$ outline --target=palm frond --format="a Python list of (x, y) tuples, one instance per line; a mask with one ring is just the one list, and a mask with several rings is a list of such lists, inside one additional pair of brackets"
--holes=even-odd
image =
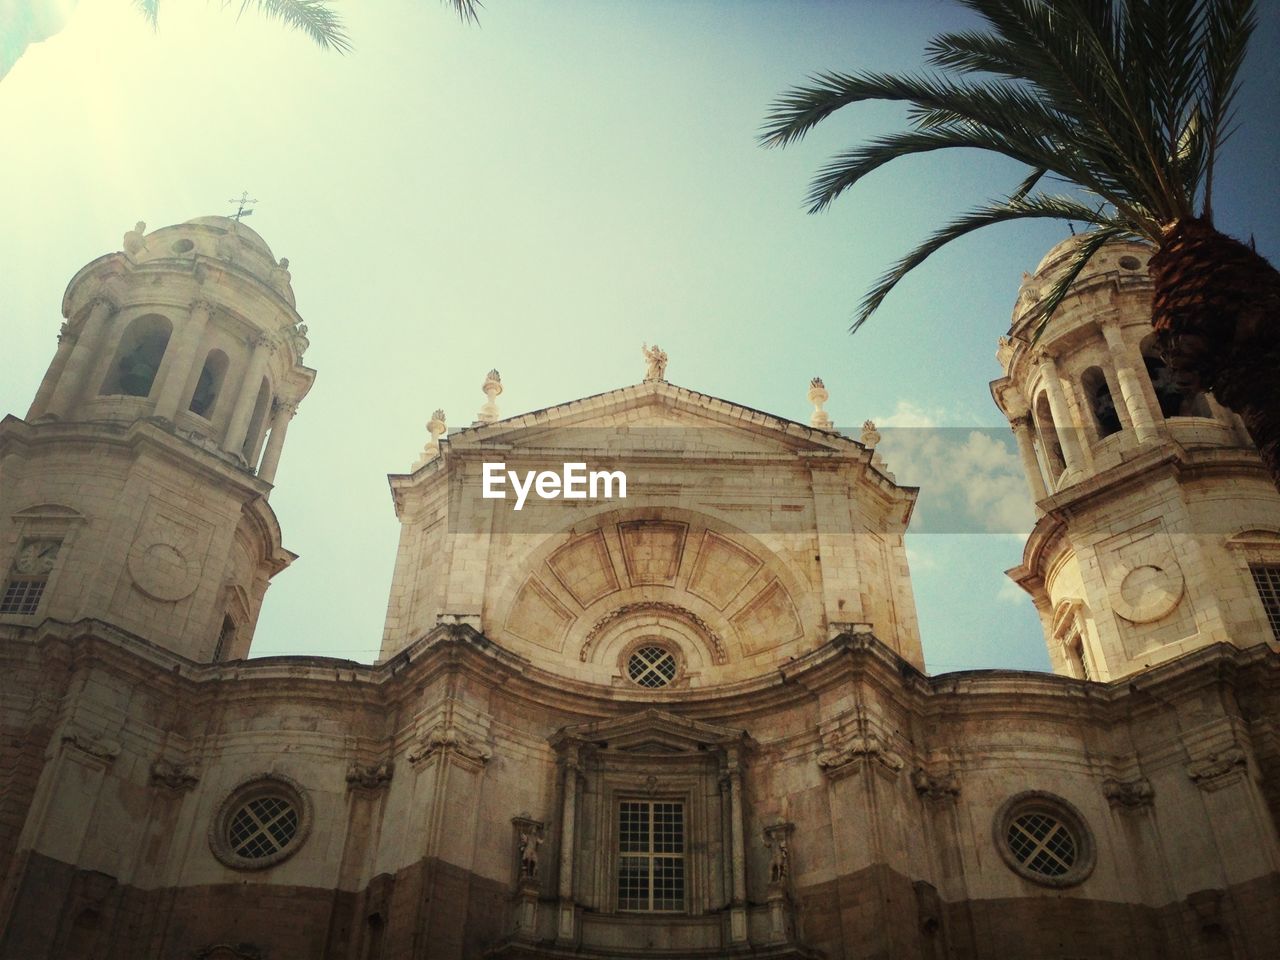
[[(279, 20), (287, 26), (305, 34), (322, 49), (345, 53), (350, 51), (352, 47), (341, 18), (331, 7), (329, 0), (241, 0), (239, 13), (241, 17), (250, 6), (266, 18)], [(223, 6), (229, 6), (232, 0), (223, 0)]]
[(1212, 223), (1212, 198), (1215, 168), (1218, 152), (1234, 130), (1234, 102), (1239, 86), (1239, 72), (1243, 63), (1249, 39), (1257, 24), (1256, 4), (1251, 0), (1218, 0), (1212, 4), (1206, 16), (1204, 54), (1200, 68), (1201, 82), (1204, 92), (1205, 126), (1207, 130), (1202, 217)]
[(1048, 294), (1035, 308), (1039, 318), (1031, 338), (1032, 343), (1038, 341), (1042, 333), (1084, 268), (1098, 251), (1107, 243), (1115, 240), (1136, 238), (1133, 232), (1118, 226), (1105, 226), (1085, 234), (1077, 248), (1067, 268), (1051, 287)]
[(1041, 195), (1027, 198), (990, 203), (961, 215), (938, 230), (894, 264), (880, 277), (861, 303), (850, 329), (855, 332), (878, 308), (891, 291), (912, 271), (947, 244), (977, 230), (994, 224), (1032, 218), (1073, 220), (1090, 223), (1100, 227), (1127, 230), (1127, 225), (1102, 211), (1085, 205), (1071, 197), (1056, 195)]
[(460, 20), (466, 23), (479, 24), (479, 10), (483, 8), (483, 4), (478, 0), (443, 0), (448, 4), (452, 5)]
[[(759, 139), (766, 147), (794, 144), (834, 112), (862, 101), (906, 103), (909, 130), (876, 138), (832, 158), (816, 174), (806, 199), (812, 212), (823, 209), (868, 174), (898, 157), (966, 146), (1009, 157), (1029, 166), (1032, 172), (1005, 203), (981, 208), (947, 225), (891, 269), (864, 300), (854, 327), (865, 321), (901, 277), (950, 240), (990, 223), (1033, 216), (1064, 215), (1062, 203), (1077, 203), (1072, 217), (1107, 230), (1081, 247), (1087, 250), (1118, 236), (1141, 236), (1159, 243), (1170, 225), (1196, 215), (1198, 205), (1206, 218), (1212, 210), (1213, 174), (1218, 153), (1231, 133), (1240, 68), (1256, 19), (1256, 0), (956, 0), (979, 16), (982, 27), (939, 35), (927, 46), (926, 59), (934, 72), (895, 75), (866, 71), (821, 73), (782, 94), (770, 106)], [(1038, 182), (1048, 174), (1102, 200), (1097, 212), (1072, 199), (1029, 196)]]
[(158, 26), (158, 4), (159, 0), (134, 0), (134, 4), (141, 14), (154, 29)]
[(1047, 167), (1037, 167), (1016, 187), (1010, 197), (1010, 201), (1019, 201), (1026, 197), (1036, 185), (1048, 172)]

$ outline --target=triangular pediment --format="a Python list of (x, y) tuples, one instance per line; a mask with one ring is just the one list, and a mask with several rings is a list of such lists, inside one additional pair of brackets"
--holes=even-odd
[(627, 716), (563, 727), (552, 739), (552, 744), (558, 748), (574, 745), (587, 745), (627, 753), (656, 753), (679, 754), (722, 750), (731, 746), (745, 746), (749, 739), (746, 731), (693, 720), (656, 708), (650, 708)]
[(457, 454), (467, 449), (592, 450), (625, 452), (662, 449), (783, 455), (807, 452), (844, 453), (852, 456), (867, 455), (862, 445), (835, 432), (816, 428), (661, 381), (653, 381), (558, 405), (500, 421), (451, 432), (446, 443)]

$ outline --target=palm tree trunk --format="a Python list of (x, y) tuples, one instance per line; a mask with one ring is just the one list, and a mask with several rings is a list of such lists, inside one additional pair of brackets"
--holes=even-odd
[(1174, 223), (1148, 266), (1154, 285), (1152, 322), (1168, 362), (1189, 387), (1211, 391), (1218, 401), (1242, 416), (1276, 485), (1280, 490), (1280, 272), (1250, 247), (1214, 229), (1205, 219), (1187, 219)]

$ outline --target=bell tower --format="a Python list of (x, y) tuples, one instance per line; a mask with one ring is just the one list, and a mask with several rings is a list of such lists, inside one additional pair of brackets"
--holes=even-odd
[(1037, 341), (1038, 305), (1069, 264), (1080, 238), (1073, 237), (1055, 247), (1023, 281), (1008, 335), (1001, 338), (997, 356), (1005, 375), (991, 384), (992, 395), (1012, 426), (1038, 516), (1020, 565), (1008, 574), (1030, 594), (1041, 616), (1054, 671), (1091, 680), (1111, 681), (1215, 643), (1280, 646), (1280, 496), (1269, 480), (1242, 421), (1207, 394), (1184, 389), (1157, 353), (1150, 324), (1151, 285), (1146, 268), (1151, 249), (1137, 242), (1111, 242), (1092, 258)]
[(197, 661), (245, 657), (268, 580), (295, 559), (281, 544), (278, 524), (268, 502), (290, 420), (316, 376), (301, 360), (308, 343), (295, 303), (287, 267), (256, 233), (232, 218), (204, 217), (147, 233), (142, 222), (124, 235), (123, 250), (96, 259), (74, 275), (64, 296), (58, 348), (24, 421), (8, 416), (0, 428), (0, 571), (5, 575), (0, 621), (35, 627), (45, 619), (103, 621)]

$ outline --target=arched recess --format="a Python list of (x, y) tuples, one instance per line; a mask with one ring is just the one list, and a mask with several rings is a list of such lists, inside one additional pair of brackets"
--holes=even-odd
[(209, 352), (203, 365), (189, 405), (189, 411), (206, 419), (212, 419), (229, 364), (229, 359), (223, 351), (215, 348)]
[(1042, 391), (1037, 397), (1033, 407), (1033, 419), (1038, 437), (1043, 469), (1049, 485), (1053, 486), (1065, 469), (1065, 461), (1046, 393)]
[(217, 628), (217, 634), (211, 659), (214, 663), (232, 659), (241, 659), (247, 654), (248, 642), (246, 632), (252, 619), (252, 610), (247, 592), (238, 584), (228, 583), (224, 585), (222, 603), (222, 616)]
[(713, 517), (678, 508), (647, 508), (636, 510), (607, 510), (500, 563), (503, 573), (489, 592), (483, 626), (489, 637), (529, 655), (598, 674), (617, 674), (628, 650), (649, 639), (679, 651), (687, 675), (702, 683), (732, 672), (734, 663), (767, 661), (788, 647), (797, 654), (809, 650), (822, 632), (823, 614), (817, 593), (781, 555), (750, 535)]
[(1105, 374), (1101, 367), (1093, 366), (1085, 370), (1081, 376), (1081, 386), (1086, 398), (1099, 438), (1102, 439), (1119, 432), (1122, 426)]
[(264, 377), (261, 383), (250, 420), (241, 453), (251, 466), (255, 465), (260, 454), (267, 430), (267, 419), (272, 403), (272, 391), (269, 379)]
[(126, 329), (118, 344), (115, 355), (100, 390), (101, 395), (117, 395), (141, 397), (149, 396), (167, 348), (172, 331), (172, 323), (166, 318), (157, 314), (148, 314), (134, 319)]
[(1169, 367), (1160, 355), (1154, 334), (1144, 339), (1140, 347), (1146, 369), (1162, 415), (1167, 419), (1175, 417), (1200, 417), (1209, 418), (1213, 416), (1204, 391), (1188, 389), (1179, 379), (1175, 371)]
[(1083, 602), (1077, 598), (1064, 598), (1055, 606), (1051, 622), (1051, 635), (1060, 646), (1063, 659), (1069, 673), (1079, 679), (1096, 681), (1100, 679), (1099, 665), (1088, 646), (1087, 637), (1085, 609)]

